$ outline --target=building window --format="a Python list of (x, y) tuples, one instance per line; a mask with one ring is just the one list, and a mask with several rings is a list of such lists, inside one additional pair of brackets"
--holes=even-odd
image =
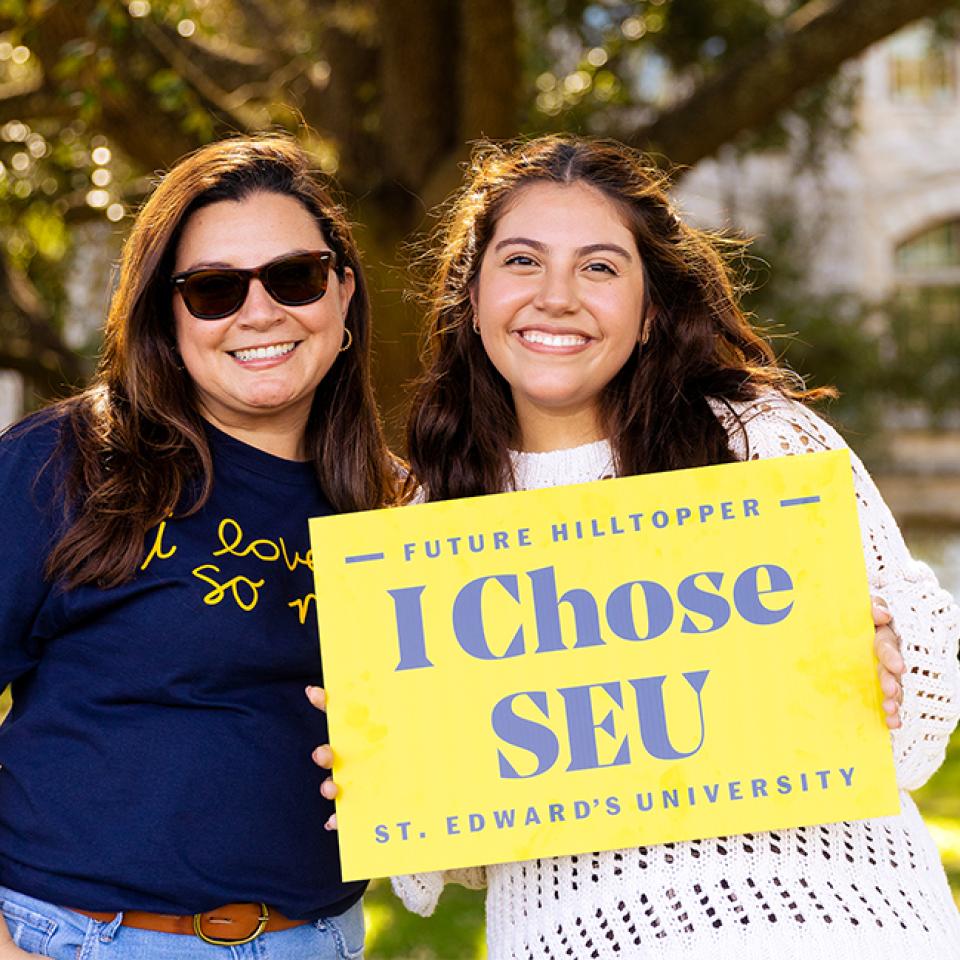
[(940, 103), (947, 104), (954, 102), (957, 88), (957, 50), (955, 44), (937, 36), (928, 24), (920, 24), (901, 31), (889, 41), (889, 78), (891, 99), (898, 103), (933, 105)]
[(894, 266), (896, 277), (896, 292), (890, 313), (890, 328), (902, 374), (906, 379), (922, 385), (928, 406), (936, 418), (938, 411), (956, 407), (958, 378), (960, 374), (960, 217), (927, 229), (898, 245), (894, 252)]
[(960, 270), (960, 218), (930, 229), (899, 245), (895, 252), (895, 261), (898, 274), (916, 274), (919, 280), (933, 271), (956, 269)]

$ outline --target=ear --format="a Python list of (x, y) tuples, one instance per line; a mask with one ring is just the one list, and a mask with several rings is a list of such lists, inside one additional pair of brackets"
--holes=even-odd
[(478, 293), (476, 280), (473, 280), (468, 285), (468, 291), (472, 310), (475, 315), (478, 309)]
[(354, 271), (349, 267), (344, 267), (343, 276), (339, 283), (340, 291), (342, 321), (345, 321), (351, 300), (356, 288), (356, 281)]

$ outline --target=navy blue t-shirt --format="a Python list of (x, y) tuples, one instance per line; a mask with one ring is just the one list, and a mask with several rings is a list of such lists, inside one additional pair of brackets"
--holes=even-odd
[(342, 883), (335, 835), (322, 829), (333, 808), (318, 792), (323, 773), (311, 761), (311, 749), (327, 740), (325, 718), (305, 700), (304, 685), (321, 683), (307, 518), (333, 512), (320, 491), (312, 466), (276, 458), (209, 428), (215, 478), (211, 499), (196, 515), (167, 521), (147, 534), (142, 565), (134, 578), (118, 588), (63, 590), (45, 580), (43, 568), (64, 516), (58, 493), (64, 455), (42, 470), (58, 449), (59, 421), (47, 419), (30, 428), (19, 427), (0, 442), (0, 485), (3, 507), (0, 541), (0, 688), (12, 681), (14, 706), (0, 733), (0, 884), (57, 904), (92, 910), (138, 909), (189, 914), (232, 902), (264, 902), (297, 919), (342, 912), (362, 895), (363, 883)]

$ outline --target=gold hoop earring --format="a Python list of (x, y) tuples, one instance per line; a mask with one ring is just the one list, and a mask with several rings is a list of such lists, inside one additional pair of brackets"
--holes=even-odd
[(352, 333), (350, 329), (345, 327), (346, 341), (339, 349), (339, 353), (345, 352), (351, 347), (353, 342), (353, 338)]
[(474, 315), (472, 322), (472, 328), (474, 333), (478, 335), (480, 334), (480, 329), (478, 321)]

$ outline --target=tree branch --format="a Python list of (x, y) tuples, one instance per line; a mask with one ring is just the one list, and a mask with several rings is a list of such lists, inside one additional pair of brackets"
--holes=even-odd
[(149, 23), (152, 28), (180, 51), (195, 70), (214, 79), (219, 88), (230, 92), (241, 86), (265, 82), (288, 57), (278, 55), (276, 48), (266, 46), (255, 49), (230, 42), (221, 37), (217, 47), (198, 36), (183, 38), (166, 23), (143, 20), (143, 25)]
[(206, 69), (192, 59), (193, 51), (181, 46), (181, 39), (169, 33), (148, 19), (144, 19), (140, 25), (143, 36), (168, 66), (174, 70), (180, 78), (189, 84), (205, 108), (235, 129), (247, 129), (251, 122), (233, 103), (226, 92), (219, 84), (219, 77), (214, 78), (208, 71), (210, 67), (209, 61)]
[(4, 257), (0, 257), (0, 367), (16, 370), (43, 386), (45, 392), (51, 394), (57, 392), (64, 382), (72, 384), (82, 382), (86, 372), (79, 357), (66, 346), (39, 294), (25, 275)]
[(74, 118), (77, 113), (42, 80), (28, 85), (11, 84), (0, 87), (0, 124), (12, 120), (20, 120), (28, 118), (50, 118), (66, 121)]
[(951, 0), (811, 0), (786, 21), (781, 31), (738, 56), (730, 65), (696, 89), (690, 97), (660, 115), (657, 119), (624, 137), (634, 145), (666, 156), (673, 164), (690, 165), (712, 154), (743, 130), (761, 128), (773, 120), (780, 111), (788, 107), (798, 92), (830, 78), (844, 62), (864, 51), (868, 46), (915, 20), (938, 12), (951, 5)]
[(299, 52), (289, 40), (290, 32), (290, 19), (277, 12), (276, 4), (265, 3), (260, 0), (235, 0), (235, 6), (242, 13), (252, 35), (259, 37), (269, 46), (270, 51), (281, 52), (287, 56), (298, 56)]
[[(164, 65), (149, 46), (137, 42), (136, 21), (132, 20), (125, 37), (111, 36), (109, 43), (123, 82), (122, 86), (104, 85), (96, 91), (100, 109), (99, 127), (130, 157), (147, 169), (165, 168), (173, 159), (200, 145), (198, 134), (185, 131), (180, 117), (159, 107), (156, 96), (150, 85), (150, 77)], [(48, 4), (38, 16), (29, 21), (24, 40), (42, 67), (47, 89), (53, 89), (58, 83), (56, 69), (64, 50), (72, 43), (95, 41), (100, 38), (90, 36), (91, 23), (96, 21), (97, 0), (72, 0), (68, 3)], [(149, 122), (130, 122), (135, 117), (149, 117)], [(58, 98), (70, 100), (58, 91)], [(63, 92), (69, 95), (69, 87)]]

